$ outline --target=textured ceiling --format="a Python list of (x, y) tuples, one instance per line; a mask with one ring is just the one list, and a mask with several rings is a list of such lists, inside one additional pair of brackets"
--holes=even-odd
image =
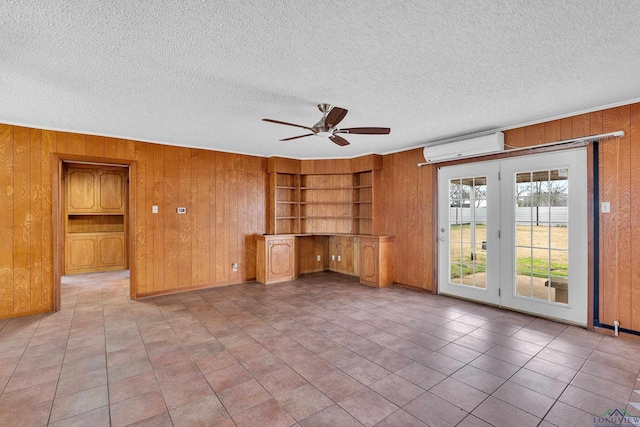
[[(575, 0), (347, 1), (203, 0), (199, 1), (105, 0), (63, 1), (41, 0), (3, 0), (0, 4), (0, 122), (268, 156), (275, 155), (299, 158), (350, 157), (368, 153), (387, 153), (454, 136), (496, 129), (618, 103), (640, 99), (640, 1)], [(373, 126), (391, 127), (390, 136), (348, 135), (351, 146), (339, 147), (324, 138), (310, 137), (284, 143), (277, 140), (304, 133), (301, 129), (262, 122), (265, 117), (311, 126), (322, 117), (315, 105), (324, 101), (350, 110), (340, 127)]]

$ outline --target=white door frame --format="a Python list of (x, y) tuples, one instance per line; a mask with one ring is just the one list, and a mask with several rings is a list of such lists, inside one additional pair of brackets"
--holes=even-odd
[[(498, 237), (500, 222), (500, 206), (495, 204), (500, 200), (498, 175), (499, 171), (499, 161), (490, 161), (489, 162), (475, 163), (439, 168), (438, 173), (438, 212), (439, 222), (438, 226), (439, 256), (438, 262), (439, 276), (439, 293), (447, 294), (459, 297), (496, 305), (500, 304), (499, 295), (499, 285), (500, 263)], [(486, 255), (487, 259), (486, 276), (486, 289), (451, 283), (449, 275), (450, 270), (449, 255), (450, 246), (449, 223), (450, 208), (449, 197), (449, 184), (451, 180), (472, 177), (487, 177), (487, 226)]]
[[(588, 225), (587, 196), (587, 157), (585, 148), (540, 154), (438, 168), (438, 264), (439, 270), (438, 293), (446, 294), (496, 305), (583, 325), (587, 325), (588, 293)], [(563, 304), (515, 295), (515, 173), (520, 171), (556, 169), (569, 169), (569, 252), (570, 286), (567, 304)], [(451, 179), (487, 176), (487, 283), (486, 290), (449, 282), (449, 183)], [(500, 181), (490, 179), (494, 173), (500, 175)]]

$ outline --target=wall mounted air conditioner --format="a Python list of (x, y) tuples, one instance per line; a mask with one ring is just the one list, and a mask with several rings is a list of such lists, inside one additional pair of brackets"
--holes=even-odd
[(504, 135), (501, 131), (491, 134), (452, 142), (442, 143), (436, 143), (425, 146), (423, 151), (425, 160), (429, 164), (447, 161), (467, 158), (496, 153), (504, 150)]

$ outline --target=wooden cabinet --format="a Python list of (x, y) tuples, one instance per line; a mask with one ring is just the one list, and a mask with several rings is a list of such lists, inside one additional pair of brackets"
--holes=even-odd
[(124, 214), (125, 200), (125, 180), (124, 171), (108, 169), (69, 168), (67, 172), (67, 212), (72, 214), (83, 213), (119, 213)]
[(126, 176), (122, 168), (112, 167), (97, 168), (77, 166), (69, 167), (66, 172), (65, 191), (66, 198), (65, 209), (66, 222), (65, 245), (65, 274), (72, 274), (123, 269), (127, 268), (126, 255), (126, 201)]
[(115, 270), (120, 270), (125, 268), (125, 238), (124, 233), (77, 233), (67, 235), (66, 244), (66, 255), (65, 270), (67, 274)]
[[(345, 274), (359, 276), (361, 283), (372, 286), (381, 287), (393, 284), (393, 254), (394, 236), (388, 236), (346, 235), (342, 234), (328, 235), (257, 235), (257, 256), (256, 273), (257, 281), (266, 284), (294, 280), (300, 275), (299, 265), (303, 265), (304, 272), (327, 270), (339, 272)], [(307, 239), (307, 243), (302, 250), (298, 250), (299, 240)], [(316, 260), (317, 256), (321, 256), (321, 260)]]
[(390, 286), (393, 282), (393, 252), (394, 238), (391, 236), (360, 236), (360, 282), (367, 285), (378, 287)]
[(256, 274), (258, 282), (266, 284), (294, 280), (298, 275), (298, 265), (297, 242), (296, 236), (290, 235), (257, 235), (257, 255)]

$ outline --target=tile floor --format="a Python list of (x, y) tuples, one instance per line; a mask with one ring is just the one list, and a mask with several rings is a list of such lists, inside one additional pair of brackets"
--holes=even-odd
[(359, 285), (355, 278), (332, 273), (309, 274), (296, 281), (266, 286), (254, 283), (130, 301), (126, 271), (66, 277), (62, 292), (63, 309), (57, 313), (0, 321), (0, 424), (10, 426), (99, 426), (103, 425), (188, 426), (490, 426), (594, 426), (594, 418), (611, 409), (624, 409), (633, 415), (640, 415), (640, 345), (529, 316), (398, 287), (374, 289)]

